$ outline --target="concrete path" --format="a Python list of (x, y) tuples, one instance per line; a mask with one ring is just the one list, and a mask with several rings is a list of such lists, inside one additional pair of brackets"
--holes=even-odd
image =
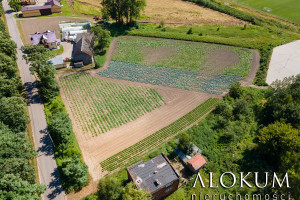
[(34, 76), (29, 72), (29, 66), (22, 57), (23, 54), (20, 48), (23, 44), (17, 26), (16, 21), (10, 8), (7, 1), (3, 1), (3, 6), (6, 14), (5, 14), (10, 35), (12, 39), (16, 42), (17, 46), (17, 62), (22, 80), (26, 91), (26, 98), (28, 102), (28, 107), (34, 139), (35, 147), (38, 153), (37, 159), (39, 176), (40, 183), (47, 186), (47, 190), (43, 195), (43, 199), (50, 199), (61, 200), (65, 199), (65, 194), (63, 190), (60, 182), (59, 175), (58, 171), (51, 141), (47, 129), (47, 125), (43, 105), (39, 96)]
[(274, 48), (271, 59), (268, 72), (266, 81), (269, 85), (276, 80), (282, 80), (286, 77), (287, 77), (300, 74), (300, 40), (293, 42), (280, 46)]

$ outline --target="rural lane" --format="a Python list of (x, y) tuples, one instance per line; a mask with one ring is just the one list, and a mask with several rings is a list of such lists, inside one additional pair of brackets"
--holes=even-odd
[(23, 43), (21, 39), (13, 13), (6, 0), (2, 2), (6, 14), (5, 14), (10, 35), (12, 39), (17, 45), (17, 62), (22, 80), (25, 88), (28, 105), (29, 114), (34, 138), (35, 148), (38, 153), (37, 160), (39, 176), (40, 184), (47, 185), (47, 190), (42, 196), (44, 200), (49, 199), (61, 200), (65, 199), (65, 193), (62, 188), (57, 167), (56, 161), (54, 155), (53, 148), (50, 137), (48, 133), (46, 120), (43, 105), (36, 86), (36, 82), (34, 76), (30, 73), (29, 66), (22, 57), (23, 54), (21, 50)]

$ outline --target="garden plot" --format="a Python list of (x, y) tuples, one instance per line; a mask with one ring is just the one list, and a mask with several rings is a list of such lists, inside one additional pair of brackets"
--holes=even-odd
[(242, 77), (236, 76), (223, 75), (203, 74), (197, 72), (182, 70), (159, 67), (129, 63), (112, 61), (106, 70), (99, 72), (99, 75), (106, 77), (110, 77), (116, 79), (121, 79), (131, 81), (146, 83), (156, 85), (162, 85), (162, 86), (189, 90), (214, 94), (221, 94), (228, 88), (237, 81), (242, 80)]
[(73, 116), (82, 129), (82, 132), (95, 136), (109, 131), (114, 128), (120, 127), (122, 125), (135, 120), (146, 113), (158, 108), (164, 104), (164, 100), (155, 89), (142, 87), (125, 86), (120, 84), (108, 82), (97, 78), (95, 78), (86, 73), (78, 73), (72, 75), (60, 78), (60, 82), (65, 94)]
[(252, 65), (253, 53), (251, 50), (218, 45), (160, 39), (156, 39), (136, 37), (121, 37), (118, 41), (112, 60), (107, 69), (99, 72), (102, 77), (106, 77), (156, 85), (213, 94), (221, 94), (227, 90), (234, 82), (239, 81), (248, 76)]

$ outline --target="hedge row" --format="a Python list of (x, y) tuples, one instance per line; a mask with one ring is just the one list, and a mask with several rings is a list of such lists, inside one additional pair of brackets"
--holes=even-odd
[(235, 17), (242, 20), (249, 22), (256, 25), (266, 25), (275, 26), (279, 28), (287, 29), (292, 31), (296, 31), (296, 29), (295, 28), (291, 26), (272, 19), (266, 18), (261, 17), (253, 14), (248, 13), (226, 5), (221, 3), (214, 0), (185, 0), (188, 1), (193, 2), (200, 5), (217, 11), (222, 12)]
[(82, 155), (74, 134), (73, 131), (72, 123), (67, 113), (63, 102), (59, 96), (50, 101), (50, 102), (45, 104), (45, 110), (48, 126), (49, 132), (53, 140), (54, 146), (55, 155), (58, 167), (63, 188), (64, 188), (67, 193), (80, 190), (83, 186), (87, 185), (89, 181), (88, 167), (82, 160)]

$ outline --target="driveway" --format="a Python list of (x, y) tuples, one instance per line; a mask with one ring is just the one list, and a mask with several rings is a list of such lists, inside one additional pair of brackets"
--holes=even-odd
[(64, 50), (64, 52), (60, 55), (57, 57), (61, 57), (65, 59), (66, 58), (72, 58), (73, 47), (74, 45), (72, 43), (68, 42), (62, 42), (61, 45), (63, 46)]
[(276, 80), (282, 80), (286, 77), (287, 77), (300, 74), (300, 40), (293, 42), (273, 48), (273, 51), (270, 63), (266, 81), (269, 85), (271, 84)]

